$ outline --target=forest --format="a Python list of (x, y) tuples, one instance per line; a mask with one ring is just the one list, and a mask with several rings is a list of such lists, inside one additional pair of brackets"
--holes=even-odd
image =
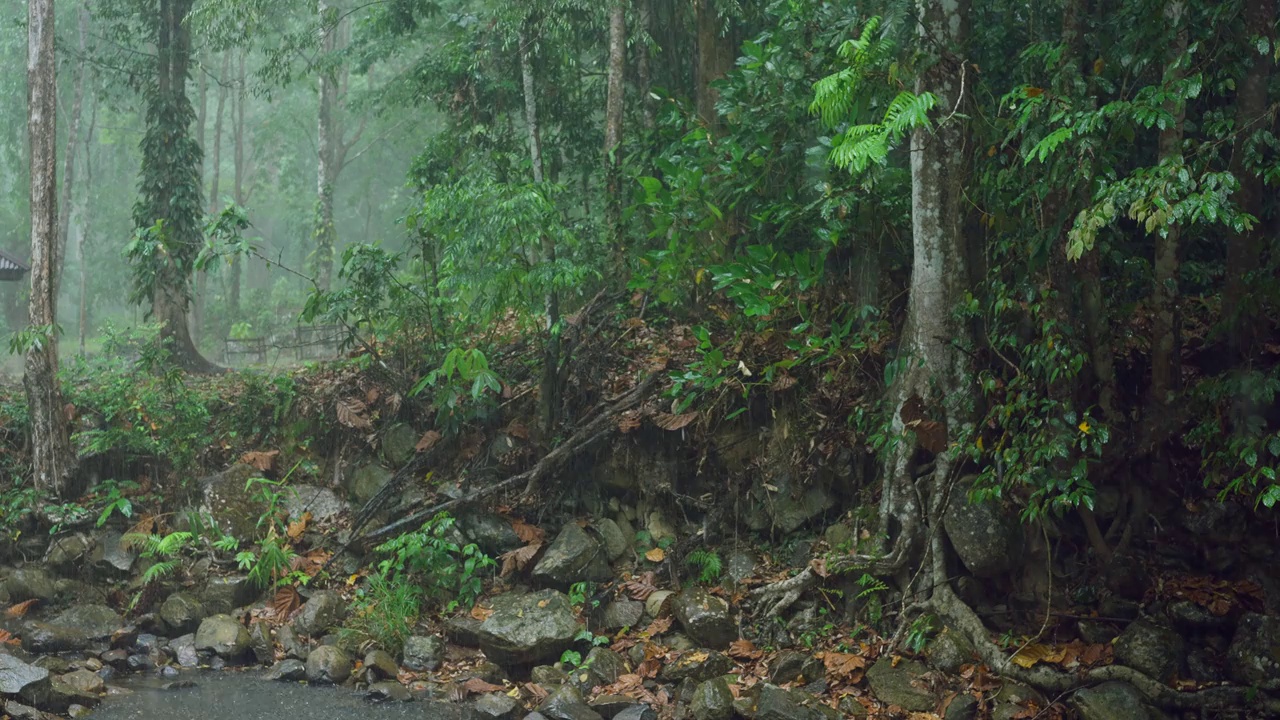
[(0, 713), (12, 718), (269, 717), (596, 720), (1280, 718), (1280, 255), (1277, 0), (522, 0), (15, 0), (0, 3), (0, 118), (0, 330), (9, 342), (0, 364)]

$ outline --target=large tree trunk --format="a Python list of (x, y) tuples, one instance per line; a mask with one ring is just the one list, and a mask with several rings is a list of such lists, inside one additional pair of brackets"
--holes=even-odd
[[(67, 243), (71, 216), (75, 163), (86, 78), (88, 72), (87, 51), (87, 43), (89, 12), (87, 7), (81, 6), (78, 15), (78, 37), (80, 60), (74, 90), (64, 160), (63, 175), (59, 205), (59, 217), (56, 256), (55, 264), (60, 274), (65, 262)], [(60, 280), (59, 276), (55, 285), (55, 299)]]
[[(334, 225), (334, 186), (336, 179), (336, 148), (340, 142), (334, 117), (338, 88), (336, 76), (332, 70), (326, 69), (321, 75), (319, 92), (317, 134), (318, 157), (317, 168), (317, 200), (313, 234), (315, 244), (314, 257), (314, 271), (317, 284), (322, 291), (326, 291), (331, 287), (332, 271), (336, 241), (336, 229)], [(320, 17), (320, 42), (322, 53), (332, 54), (336, 47), (335, 37), (336, 29), (330, 21), (332, 14), (329, 3), (325, 0), (317, 0), (317, 11)]]
[(711, 84), (725, 75), (732, 66), (733, 52), (730, 41), (722, 37), (722, 20), (715, 7), (714, 0), (694, 0), (695, 6), (697, 46), (697, 60), (695, 78), (695, 100), (698, 116), (708, 128), (715, 130), (720, 126), (715, 106), (720, 94)]
[[(965, 210), (962, 202), (966, 168), (966, 136), (960, 108), (965, 90), (964, 47), (968, 40), (969, 8), (968, 0), (918, 0), (921, 46), (934, 56), (921, 64), (926, 68), (917, 81), (916, 93), (933, 92), (944, 115), (934, 130), (919, 128), (911, 135), (912, 221), (913, 262), (906, 321), (900, 344), (898, 371), (890, 391), (893, 409), (892, 430), (901, 440), (886, 459), (881, 504), (882, 534), (894, 544), (880, 565), (894, 572), (916, 567), (924, 552), (935, 549), (946, 498), (952, 490), (959, 458), (950, 442), (971, 422), (976, 391), (968, 349), (974, 345), (970, 326), (956, 319), (956, 310), (969, 288), (968, 249), (962, 227)], [(922, 572), (917, 581), (929, 586), (945, 577), (928, 578)], [(898, 579), (903, 586), (910, 585), (909, 572)], [(933, 462), (920, 463), (922, 449)]]
[[(247, 81), (245, 52), (241, 50), (238, 61), (238, 80), (233, 128), (234, 140), (234, 200), (237, 206), (244, 207), (247, 203), (244, 188), (246, 172), (244, 152), (245, 136), (245, 110)], [(228, 301), (228, 308), (231, 319), (239, 319), (241, 286), (241, 258), (237, 256), (232, 258), (230, 270), (231, 277)]]
[[(221, 177), (222, 155), (223, 121), (228, 90), (230, 53), (224, 51), (221, 68), (218, 78), (217, 98), (215, 106), (211, 163), (212, 168), (208, 201), (208, 214), (215, 217), (221, 210), (220, 187)], [(198, 271), (194, 319), (194, 334), (201, 332), (204, 325), (204, 308), (207, 297), (207, 274), (203, 271)]]
[[(80, 223), (77, 242), (77, 255), (79, 262), (79, 308), (78, 329), (79, 353), (81, 357), (85, 356), (88, 319), (87, 286), (88, 266), (86, 255), (86, 247), (92, 224), (88, 215), (88, 191), (81, 194), (81, 208), (78, 214)], [(85, 166), (85, 184), (87, 188), (93, 188), (93, 140), (95, 136), (98, 105), (95, 97), (90, 115), (90, 123), (84, 138)]]
[(1227, 244), (1226, 285), (1222, 304), (1231, 349), (1237, 358), (1243, 359), (1248, 356), (1255, 341), (1256, 317), (1256, 303), (1249, 301), (1249, 274), (1257, 269), (1262, 242), (1260, 229), (1265, 190), (1262, 178), (1245, 167), (1246, 144), (1260, 130), (1270, 129), (1259, 122), (1268, 114), (1268, 89), (1272, 72), (1275, 43), (1276, 0), (1249, 0), (1245, 5), (1245, 30), (1241, 45), (1248, 48), (1255, 48), (1255, 38), (1261, 37), (1269, 41), (1266, 52), (1251, 53), (1251, 65), (1239, 87), (1236, 104), (1236, 136), (1230, 164), (1230, 171), (1240, 184), (1236, 198), (1241, 210), (1257, 218), (1258, 223), (1253, 230), (1232, 234)]
[(652, 41), (652, 0), (638, 0), (639, 25), (641, 36), (636, 45), (637, 52), (636, 67), (637, 84), (641, 102), (642, 126), (647, 134), (656, 128), (656, 113), (651, 91), (652, 78), (650, 42)]
[[(545, 297), (546, 324), (547, 333), (539, 398), (542, 430), (548, 440), (554, 434), (559, 404), (559, 369), (560, 339), (556, 329), (560, 321), (558, 294), (552, 289)], [(525, 118), (534, 184), (541, 185), (544, 180), (544, 171), (537, 102), (535, 76), (531, 54), (531, 42), (527, 32), (522, 30), (518, 35), (519, 57), (523, 93), (525, 102)], [(552, 238), (543, 234), (540, 262), (555, 263), (556, 249)]]
[(57, 249), (56, 124), (56, 66), (54, 32), (55, 17), (53, 0), (30, 0), (28, 7), (28, 132), (30, 151), (31, 267), (30, 322), (40, 339), (29, 344), (26, 352), (24, 382), (31, 421), (34, 486), (38, 491), (64, 495), (75, 465), (58, 377), (56, 300), (59, 255)]
[(605, 163), (605, 218), (606, 230), (615, 260), (615, 266), (620, 267), (625, 263), (625, 251), (622, 245), (621, 219), (623, 200), (621, 196), (621, 177), (626, 29), (625, 17), (626, 7), (624, 0), (614, 0), (609, 13), (609, 53), (605, 123), (604, 159)]

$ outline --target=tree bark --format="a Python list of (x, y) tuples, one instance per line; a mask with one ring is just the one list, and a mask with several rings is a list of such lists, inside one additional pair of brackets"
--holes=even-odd
[[(237, 206), (244, 207), (247, 203), (244, 188), (245, 179), (247, 172), (244, 155), (245, 133), (245, 112), (247, 80), (245, 51), (241, 49), (238, 60), (238, 76), (235, 115), (233, 123), (234, 143), (234, 159), (235, 163), (233, 197)], [(232, 260), (230, 270), (231, 277), (228, 301), (230, 318), (238, 318), (240, 309), (241, 281), (242, 268), (240, 256), (234, 256)]]
[[(79, 353), (81, 357), (85, 356), (88, 319), (87, 286), (88, 268), (86, 249), (91, 226), (87, 211), (88, 203), (88, 192), (81, 194), (81, 211), (79, 215), (81, 226), (78, 234), (77, 255), (79, 262), (79, 308), (78, 329)], [(92, 148), (95, 135), (98, 105), (95, 97), (90, 115), (90, 123), (84, 138), (85, 166), (85, 188), (93, 188), (93, 157)]]
[(605, 224), (616, 267), (621, 268), (625, 262), (625, 254), (621, 224), (623, 200), (621, 196), (621, 174), (626, 33), (626, 4), (624, 0), (614, 0), (609, 12), (609, 59), (608, 66), (604, 154), (605, 170)]
[(1259, 220), (1252, 230), (1231, 234), (1228, 240), (1226, 266), (1226, 285), (1222, 304), (1230, 348), (1237, 359), (1245, 359), (1256, 341), (1256, 305), (1249, 297), (1249, 274), (1258, 267), (1262, 239), (1260, 230), (1265, 190), (1262, 178), (1245, 166), (1245, 156), (1249, 141), (1258, 130), (1266, 129), (1260, 123), (1268, 113), (1268, 89), (1272, 73), (1275, 42), (1276, 0), (1251, 0), (1245, 3), (1245, 31), (1241, 46), (1255, 49), (1255, 38), (1266, 38), (1269, 42), (1268, 52), (1250, 53), (1252, 62), (1239, 88), (1236, 104), (1236, 135), (1229, 169), (1240, 185), (1236, 198), (1239, 208)]
[(698, 116), (706, 126), (714, 131), (719, 130), (719, 120), (715, 106), (720, 94), (711, 84), (724, 77), (733, 64), (731, 44), (722, 36), (721, 18), (715, 7), (715, 0), (695, 0), (697, 48), (697, 58), (695, 78), (695, 100)]
[(55, 266), (59, 274), (55, 278), (55, 299), (61, 282), (60, 275), (65, 262), (72, 205), (76, 149), (78, 140), (86, 77), (88, 72), (87, 51), (87, 43), (89, 12), (87, 7), (81, 6), (78, 15), (78, 39), (80, 58), (73, 94), (67, 141), (64, 156), (63, 175), (59, 205), (59, 219)]
[(30, 0), (28, 7), (28, 132), (30, 152), (31, 264), (30, 322), (40, 341), (31, 343), (26, 350), (24, 384), (29, 407), (32, 437), (33, 484), (38, 492), (64, 496), (75, 465), (58, 377), (56, 298), (59, 255), (57, 251), (56, 104), (55, 14), (53, 0)]
[[(966, 168), (966, 135), (960, 110), (966, 93), (964, 51), (969, 32), (969, 3), (965, 0), (917, 0), (920, 46), (932, 55), (921, 64), (926, 68), (917, 80), (916, 93), (934, 92), (943, 117), (933, 131), (921, 127), (911, 134), (913, 268), (909, 288), (907, 316), (900, 344), (898, 371), (892, 385), (892, 432), (901, 439), (886, 459), (881, 505), (882, 534), (892, 542), (892, 548), (878, 564), (886, 571), (914, 568), (933, 544), (929, 539), (941, 532), (940, 524), (959, 458), (949, 442), (972, 420), (975, 392), (970, 356), (964, 351), (974, 345), (971, 327), (954, 316), (969, 287), (968, 249), (962, 226), (964, 216), (963, 193)], [(922, 446), (933, 456), (932, 469), (915, 461)], [(946, 580), (921, 574), (917, 581), (929, 585)], [(910, 576), (899, 576), (899, 585), (910, 586)], [(929, 443), (920, 442), (926, 432), (933, 437)]]
[[(313, 234), (315, 244), (314, 257), (314, 270), (317, 284), (322, 291), (328, 291), (331, 285), (336, 239), (336, 229), (334, 225), (334, 185), (336, 178), (336, 165), (335, 150), (339, 141), (334, 115), (338, 89), (336, 75), (327, 67), (321, 74), (318, 107), (317, 134), (318, 157), (317, 168), (317, 200)], [(327, 0), (317, 0), (317, 9), (320, 19), (320, 40), (321, 52), (331, 56), (336, 47), (335, 36), (336, 27), (331, 27), (330, 19), (331, 11)]]
[(640, 91), (642, 126), (647, 134), (656, 128), (656, 111), (651, 93), (652, 77), (650, 44), (652, 27), (652, 0), (637, 0), (639, 18), (640, 36), (637, 42), (636, 70), (638, 91)]
[[(220, 73), (218, 77), (217, 97), (215, 106), (211, 164), (211, 175), (208, 202), (208, 214), (216, 217), (221, 210), (220, 186), (221, 182), (223, 123), (228, 90), (230, 54), (224, 51)], [(207, 274), (203, 271), (197, 271), (197, 290), (195, 295), (194, 334), (200, 332), (204, 326), (204, 309), (207, 292)]]

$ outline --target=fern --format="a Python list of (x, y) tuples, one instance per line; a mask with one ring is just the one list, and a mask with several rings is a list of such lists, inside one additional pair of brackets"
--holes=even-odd
[(692, 552), (685, 559), (686, 564), (699, 570), (699, 582), (706, 584), (716, 582), (722, 573), (722, 561), (717, 552), (698, 549)]

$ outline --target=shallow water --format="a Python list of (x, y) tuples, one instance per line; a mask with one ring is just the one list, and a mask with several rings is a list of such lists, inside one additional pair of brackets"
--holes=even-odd
[(158, 678), (126, 678), (122, 684), (130, 693), (109, 697), (89, 716), (94, 720), (396, 720), (402, 718), (424, 719), (424, 709), (421, 703), (371, 703), (349, 690), (330, 687), (313, 687), (298, 683), (266, 681), (256, 672), (223, 672), (184, 673), (181, 679), (195, 681), (196, 687), (166, 690), (160, 686), (169, 681)]

